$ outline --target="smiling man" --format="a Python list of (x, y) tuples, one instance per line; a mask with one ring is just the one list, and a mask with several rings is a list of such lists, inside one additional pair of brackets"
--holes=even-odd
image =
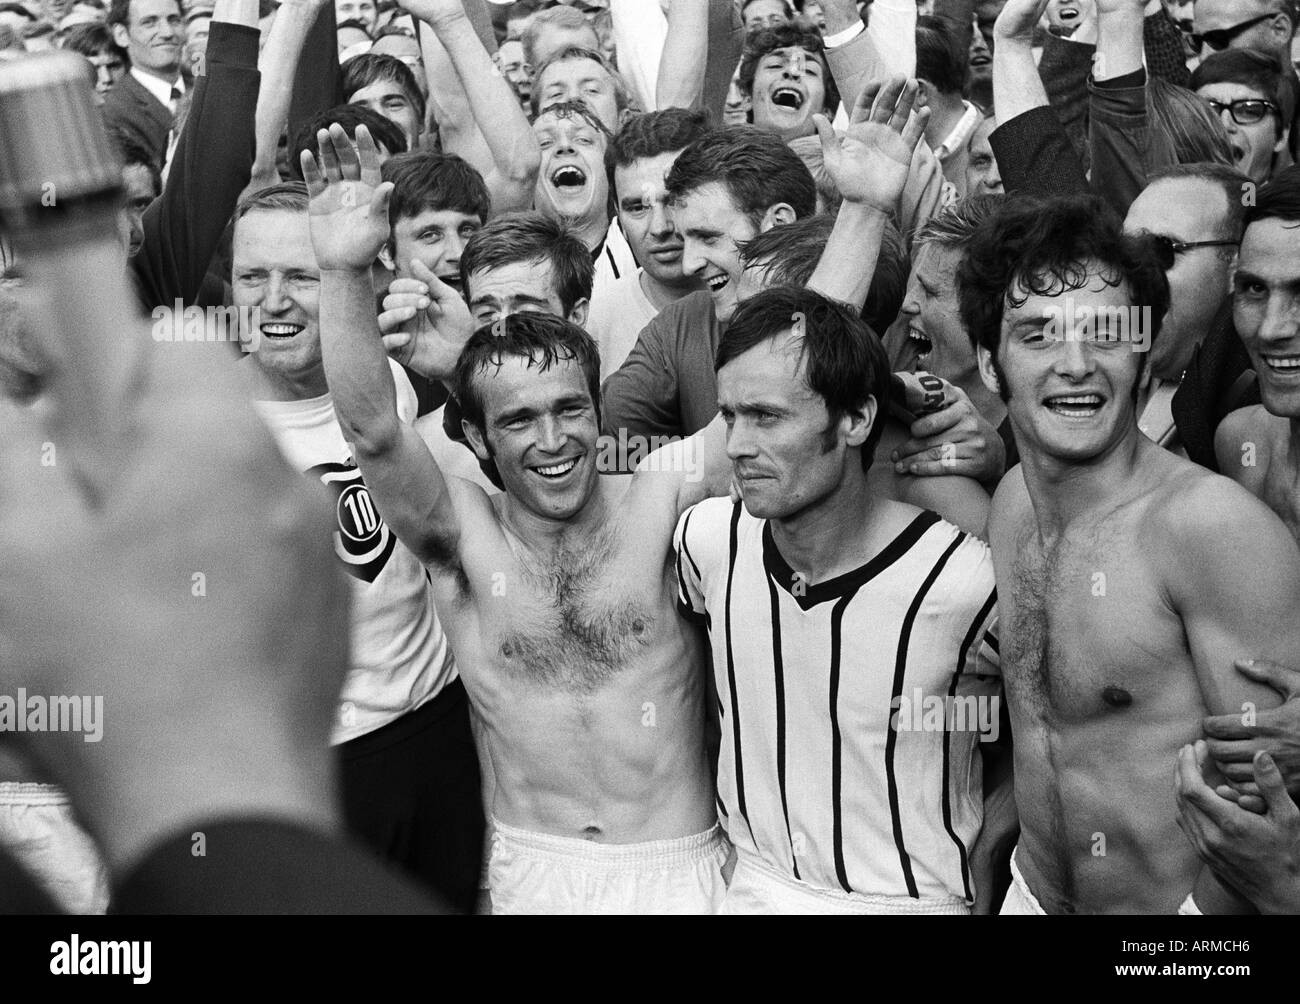
[[(609, 435), (626, 428), (628, 435), (670, 436), (705, 427), (716, 411), (713, 374), (707, 367), (722, 328), (736, 308), (738, 283), (744, 270), (737, 245), (765, 230), (813, 214), (816, 203), (816, 186), (804, 162), (776, 135), (747, 126), (710, 131), (679, 154), (667, 176), (666, 187), (676, 229), (683, 241), (681, 266), (684, 276), (701, 282), (706, 288), (669, 304), (645, 327), (624, 364), (605, 381), (603, 423)], [(689, 382), (699, 390), (684, 388)]]
[(1123, 237), (1116, 217), (1095, 197), (1010, 202), (978, 229), (958, 273), (962, 320), (978, 343), (981, 376), (1005, 401), (1023, 463), (1007, 474), (995, 495), (989, 529), (998, 586), (1002, 671), (1015, 741), (1015, 781), (1022, 836), (1012, 861), (1013, 885), (1002, 910), (1004, 914), (1233, 912), (1242, 906), (1217, 882), (1179, 830), (1170, 787), (1179, 748), (1201, 737), (1203, 716), (1241, 711), (1243, 700), (1273, 708), (1278, 696), (1233, 670), (1242, 651), (1284, 660), (1300, 648), (1300, 557), (1279, 519), (1238, 486), (1160, 448), (1138, 430), (1135, 400), (1148, 354), (1123, 335), (1115, 318), (1134, 308), (1149, 307), (1157, 329), (1169, 301), (1168, 283), (1149, 246)]
[(564, 101), (550, 105), (534, 120), (533, 127), (541, 153), (541, 162), (535, 190), (535, 207), (541, 213), (572, 228), (594, 252), (603, 244), (609, 225), (608, 205), (609, 183), (604, 167), (604, 157), (609, 134), (585, 103)]
[(533, 129), (540, 152), (541, 162), (536, 178), (534, 204), (537, 211), (575, 233), (589, 249), (596, 267), (596, 291), (606, 289), (623, 276), (635, 273), (637, 263), (615, 216), (612, 220), (609, 210), (609, 177), (604, 163), (610, 135), (604, 124), (584, 100), (549, 103), (533, 122)]
[(933, 373), (962, 389), (985, 420), (1002, 431), (1009, 457), (1014, 447), (1009, 428), (1005, 425), (1006, 407), (997, 393), (986, 388), (980, 377), (975, 347), (961, 321), (955, 276), (978, 227), (1002, 205), (1001, 196), (965, 199), (931, 219), (914, 237), (910, 276), (898, 319), (885, 334), (884, 342), (893, 371)]
[[(601, 478), (597, 471), (599, 363), (594, 344), (578, 326), (539, 311), (515, 314), (470, 333), (456, 324), (448, 332), (441, 376), (453, 378), (464, 413), (463, 429), (480, 460), (493, 459), (506, 491), (490, 497), (476, 485), (445, 475), (418, 435), (401, 421), (376, 323), (369, 267), (387, 234), (386, 202), (373, 145), (362, 129), (355, 152), (340, 128), (320, 136), (325, 173), (304, 157), (304, 171), (312, 191), (312, 238), (321, 268), (324, 361), (339, 418), (386, 521), (425, 564), (463, 675), (485, 727), (496, 778), (491, 883), (495, 913), (711, 913), (724, 893), (721, 868), (728, 851), (718, 829), (705, 747), (703, 653), (698, 638), (674, 610), (673, 526), (685, 507), (727, 486), (725, 458), (709, 480), (707, 458), (720, 459), (721, 422), (700, 440), (667, 448), (666, 463), (625, 478)], [(689, 455), (705, 458), (705, 466), (684, 463)]]
[[(237, 209), (232, 240), (232, 287), (234, 304), (248, 308), (258, 323), (256, 350), (247, 356), (256, 378), (255, 405), (290, 464), (329, 491), (338, 523), (320, 530), (333, 536), (335, 552), (352, 586), (352, 652), (331, 737), (339, 761), (344, 814), (349, 830), (378, 853), (468, 911), (475, 901), (484, 827), (477, 756), (470, 731), (467, 700), (420, 561), (392, 533), (354, 461), (326, 384), (319, 331), (320, 271), (309, 233), (306, 190), (301, 183), (288, 183), (254, 193)], [(414, 422), (416, 394), (398, 365), (389, 363), (384, 374), (404, 424)]]
[(1245, 231), (1233, 280), (1233, 319), (1258, 378), (1262, 404), (1233, 412), (1220, 423), (1215, 442), (1220, 469), (1247, 488), (1277, 514), (1300, 542), (1300, 502), (1294, 490), (1300, 478), (1300, 168), (1292, 167), (1260, 191), (1256, 205), (1247, 210)]
[(790, 24), (760, 32), (749, 40), (739, 69), (738, 82), (754, 126), (773, 132), (786, 141), (816, 132), (811, 116), (815, 113), (832, 113), (840, 99), (826, 61), (821, 35), (814, 29), (806, 29)]
[(103, 108), (106, 123), (110, 129), (124, 133), (146, 150), (157, 168), (161, 170), (167, 158), (177, 109), (186, 89), (180, 70), (184, 33), (180, 6), (176, 0), (113, 0), (107, 22), (116, 44), (126, 50), (131, 69), (108, 93)]

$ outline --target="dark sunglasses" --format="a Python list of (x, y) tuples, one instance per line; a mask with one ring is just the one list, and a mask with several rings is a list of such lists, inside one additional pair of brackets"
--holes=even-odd
[(1161, 268), (1166, 271), (1173, 267), (1177, 255), (1196, 248), (1205, 247), (1231, 246), (1235, 247), (1239, 245), (1240, 241), (1234, 240), (1219, 240), (1192, 242), (1179, 242), (1166, 235), (1156, 234), (1145, 234), (1146, 237), (1154, 248)]
[(1239, 125), (1250, 125), (1258, 123), (1270, 113), (1280, 111), (1275, 103), (1261, 99), (1239, 99), (1228, 102), (1221, 102), (1211, 99), (1207, 99), (1209, 105), (1216, 115), (1221, 115), (1224, 110), (1229, 110), (1234, 122)]
[(1274, 11), (1257, 17), (1228, 28), (1212, 30), (1204, 33), (1192, 33), (1190, 36), (1193, 46), (1199, 51), (1204, 44), (1214, 51), (1226, 50), (1234, 39), (1253, 26), (1277, 16), (1278, 12)]

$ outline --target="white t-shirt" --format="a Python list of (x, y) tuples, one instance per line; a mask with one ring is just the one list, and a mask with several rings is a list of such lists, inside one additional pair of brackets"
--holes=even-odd
[(593, 297), (587, 320), (587, 331), (596, 342), (600, 352), (602, 381), (621, 366), (635, 345), (642, 329), (656, 317), (658, 312), (644, 292), (640, 280), (642, 272), (638, 269), (607, 286)]
[[(334, 496), (337, 521), (332, 529), (336, 555), (341, 559), (352, 586), (351, 664), (343, 687), (331, 742), (337, 745), (378, 729), (426, 703), (458, 676), (455, 664), (434, 608), (431, 587), (424, 567), (381, 520), (336, 419), (330, 394), (301, 401), (255, 401), (255, 406), (291, 466), (321, 480)], [(397, 392), (399, 419), (412, 425), (417, 412), (417, 396), (401, 368), (390, 360)]]

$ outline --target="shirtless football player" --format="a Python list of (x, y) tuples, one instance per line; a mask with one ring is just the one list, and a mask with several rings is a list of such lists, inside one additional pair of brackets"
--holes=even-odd
[(1220, 886), (1179, 830), (1171, 786), (1179, 748), (1200, 738), (1202, 716), (1273, 707), (1278, 696), (1233, 670), (1243, 652), (1292, 663), (1300, 651), (1300, 556), (1278, 519), (1239, 486), (1162, 450), (1137, 430), (1135, 392), (1147, 359), (1120, 330), (1149, 306), (1154, 336), (1169, 300), (1166, 280), (1148, 251), (1121, 238), (1118, 220), (1091, 196), (1007, 205), (979, 229), (959, 273), (962, 319), (978, 346), (982, 379), (1006, 401), (1023, 463), (1005, 477), (994, 498), (989, 527), (998, 585), (1003, 674), (1014, 738), (1016, 793), (1022, 831), (1013, 862), (1013, 882), (1003, 913), (1164, 913), (1250, 909)]

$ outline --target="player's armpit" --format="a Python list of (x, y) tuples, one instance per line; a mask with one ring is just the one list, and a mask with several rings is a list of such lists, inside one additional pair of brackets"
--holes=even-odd
[[(354, 457), (382, 518), (402, 543), (426, 565), (453, 573), (459, 573), (459, 547), (461, 536), (461, 523), (450, 485), (415, 428), (399, 422), (394, 435), (371, 445), (374, 449), (361, 448), (360, 444), (354, 444)], [(463, 491), (482, 491), (476, 486), (465, 483), (456, 487)]]

